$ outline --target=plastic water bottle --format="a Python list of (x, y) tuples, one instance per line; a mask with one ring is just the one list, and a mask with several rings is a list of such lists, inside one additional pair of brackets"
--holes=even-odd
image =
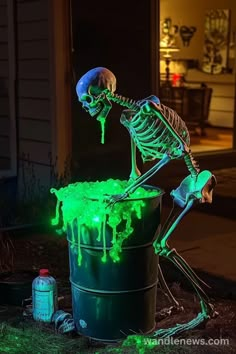
[(51, 322), (52, 316), (55, 311), (57, 311), (57, 286), (56, 281), (53, 277), (49, 275), (49, 269), (40, 269), (39, 276), (34, 279), (32, 285), (32, 307), (33, 317), (35, 321)]

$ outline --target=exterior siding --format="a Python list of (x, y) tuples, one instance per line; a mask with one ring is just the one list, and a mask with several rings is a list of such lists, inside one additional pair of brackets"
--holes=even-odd
[(0, 3), (0, 171), (10, 169), (10, 117), (9, 106), (8, 83), (8, 65), (9, 67), (8, 58), (8, 33), (7, 10), (7, 5), (6, 1), (1, 0)]
[[(49, 11), (48, 0), (29, 1), (17, 1), (16, 6), (17, 46), (17, 112), (19, 143), (19, 179), (20, 185), (30, 183), (33, 174), (37, 175), (38, 185), (49, 187), (50, 181), (50, 170), (52, 146), (52, 130), (51, 132), (52, 121), (50, 83), (50, 69), (49, 27), (48, 25)], [(31, 168), (27, 168), (30, 164)]]

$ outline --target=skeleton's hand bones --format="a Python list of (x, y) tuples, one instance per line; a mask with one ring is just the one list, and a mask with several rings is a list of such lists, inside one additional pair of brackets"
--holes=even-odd
[(115, 203), (120, 202), (129, 197), (129, 194), (125, 192), (123, 193), (105, 197), (105, 201), (108, 203), (107, 206), (108, 207), (113, 207)]

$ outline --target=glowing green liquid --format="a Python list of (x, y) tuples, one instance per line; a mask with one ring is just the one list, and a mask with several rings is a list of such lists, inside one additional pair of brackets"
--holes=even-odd
[[(133, 233), (132, 218), (136, 218), (141, 219), (142, 215), (142, 210), (145, 206), (144, 198), (155, 197), (161, 193), (157, 190), (147, 190), (140, 187), (124, 201), (115, 203), (113, 206), (108, 206), (107, 200), (109, 196), (124, 193), (125, 188), (128, 186), (128, 181), (123, 181), (110, 179), (102, 182), (78, 182), (67, 186), (58, 190), (52, 188), (50, 192), (55, 194), (57, 198), (56, 216), (52, 221), (53, 226), (59, 224), (59, 209), (61, 209), (63, 220), (63, 230), (66, 231), (68, 225), (72, 231), (71, 240), (73, 247), (77, 244), (78, 250), (78, 265), (81, 265), (82, 259), (80, 245), (80, 228), (83, 224), (90, 228), (96, 228), (98, 232), (97, 241), (102, 243), (103, 251), (102, 262), (107, 262), (107, 255), (105, 227), (107, 223), (112, 229), (112, 247), (109, 252), (110, 256), (114, 262), (119, 261), (123, 242)], [(79, 239), (75, 240), (74, 230), (75, 220), (78, 228), (77, 233)], [(125, 225), (123, 231), (117, 231), (117, 227), (125, 220)]]
[(104, 118), (100, 117), (102, 118), (98, 119), (100, 121), (101, 129), (101, 144), (104, 144), (105, 142), (105, 128), (106, 118)]

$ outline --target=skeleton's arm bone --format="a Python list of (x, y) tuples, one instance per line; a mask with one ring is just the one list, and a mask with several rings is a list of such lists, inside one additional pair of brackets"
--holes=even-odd
[(171, 160), (171, 158), (167, 155), (165, 155), (158, 163), (153, 166), (146, 172), (142, 175), (137, 178), (130, 186), (125, 189), (125, 193), (132, 193), (136, 189), (148, 179), (151, 177), (159, 170)]
[(137, 166), (136, 153), (136, 146), (131, 136), (131, 170), (130, 177), (129, 175), (130, 180), (134, 181), (134, 180), (138, 179), (141, 174)]

